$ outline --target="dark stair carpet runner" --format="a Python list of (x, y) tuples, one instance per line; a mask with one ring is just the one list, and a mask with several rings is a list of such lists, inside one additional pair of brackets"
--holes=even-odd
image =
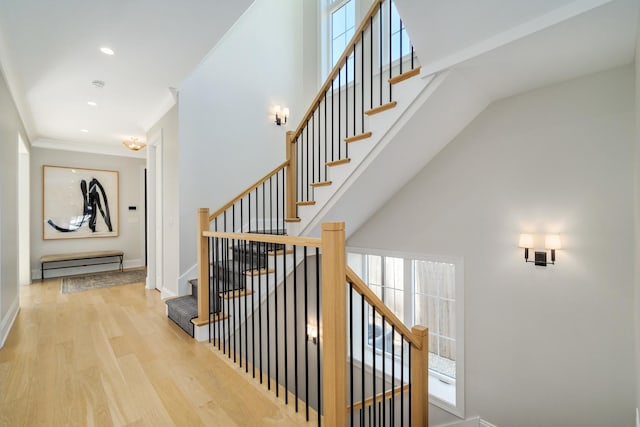
[(168, 317), (192, 337), (194, 336), (194, 325), (190, 321), (198, 316), (197, 299), (197, 279), (188, 281), (190, 282), (192, 289), (192, 295), (187, 295), (167, 300), (166, 302), (167, 306)]
[[(246, 244), (241, 247), (235, 247), (231, 250), (236, 260), (217, 263), (214, 276), (218, 279), (215, 285), (223, 292), (244, 289), (245, 285), (242, 272), (266, 267), (266, 257), (269, 250), (281, 249), (281, 245), (270, 245), (266, 248), (265, 245)], [(194, 336), (194, 324), (190, 321), (198, 316), (197, 299), (197, 279), (193, 279), (189, 281), (192, 291), (191, 295), (174, 298), (166, 301), (168, 317), (193, 338)], [(214, 301), (213, 313), (219, 313), (222, 308), (222, 299), (219, 295)], [(284, 235), (287, 231), (278, 229), (270, 231), (254, 231), (254, 233)]]

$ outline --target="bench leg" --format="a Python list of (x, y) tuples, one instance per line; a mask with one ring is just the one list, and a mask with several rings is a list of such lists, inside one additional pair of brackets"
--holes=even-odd
[(120, 256), (120, 270), (122, 273), (123, 269), (123, 256)]
[(41, 280), (44, 280), (44, 271), (43, 264), (45, 263), (41, 263)]

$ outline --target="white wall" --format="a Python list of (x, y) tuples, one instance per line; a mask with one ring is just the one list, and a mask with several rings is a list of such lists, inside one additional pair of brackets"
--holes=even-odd
[[(180, 273), (184, 273), (196, 263), (196, 214), (198, 208), (205, 207), (215, 210), (285, 160), (285, 132), (293, 128), (308, 106), (302, 100), (304, 75), (302, 26), (303, 6), (314, 2), (301, 2), (297, 0), (256, 0), (253, 4), (193, 73), (180, 86), (179, 120), (180, 194)], [(290, 107), (291, 117), (286, 128), (274, 125), (272, 107), (277, 104)], [(315, 72), (309, 79), (316, 82)]]
[(178, 282), (179, 260), (179, 162), (178, 130), (178, 104), (171, 109), (147, 132), (147, 140), (156, 133), (162, 131), (163, 188), (163, 265), (159, 266), (162, 270), (163, 283), (159, 285), (166, 294), (179, 295)]
[[(636, 345), (636, 360), (640, 360), (640, 197), (635, 197), (635, 235), (635, 256), (634, 260), (635, 272), (635, 323), (636, 335), (635, 339)], [(635, 98), (636, 112), (635, 121), (636, 125), (634, 167), (635, 176), (634, 183), (634, 194), (639, 194), (640, 190), (640, 88), (640, 31), (636, 38), (635, 61)], [(636, 408), (640, 408), (640, 365), (636, 367)]]
[[(141, 159), (56, 150), (33, 147), (31, 151), (31, 259), (32, 277), (40, 279), (40, 256), (48, 254), (79, 252), (101, 250), (118, 249), (124, 251), (124, 268), (144, 266), (144, 174), (145, 160)], [(42, 165), (66, 166), (119, 171), (119, 237), (72, 239), (50, 240), (42, 240), (43, 219), (42, 214)], [(72, 268), (45, 272), (45, 278), (70, 274), (78, 271)], [(114, 269), (114, 264), (100, 267), (84, 268), (80, 271)], [(128, 210), (128, 206), (137, 206), (135, 211)]]
[[(536, 90), (493, 103), (450, 143), (417, 176), (348, 240), (350, 246), (463, 257), (465, 266), (465, 371), (467, 416), (478, 415), (497, 426), (632, 426), (635, 406), (634, 311), (633, 295), (634, 123), (633, 68), (629, 66)], [(557, 253), (557, 265), (542, 268), (523, 262), (523, 251), (517, 247), (519, 233), (528, 231), (537, 233), (556, 232), (562, 235), (564, 248)], [(455, 418), (433, 407), (430, 421), (436, 425)]]
[(0, 348), (3, 344), (19, 308), (18, 280), (18, 220), (18, 137), (19, 133), (25, 134), (20, 117), (0, 68)]

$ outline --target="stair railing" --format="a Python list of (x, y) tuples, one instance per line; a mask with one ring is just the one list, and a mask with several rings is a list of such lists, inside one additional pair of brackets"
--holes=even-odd
[[(209, 311), (216, 314), (209, 330), (213, 345), (284, 400), (286, 404), (294, 403), (296, 412), (304, 405), (307, 419), (317, 418), (317, 423), (333, 426), (396, 425), (427, 426), (428, 386), (427, 379), (428, 329), (416, 326), (410, 331), (346, 264), (345, 223), (324, 223), (320, 239), (313, 238), (251, 233), (208, 231), (201, 233), (208, 241), (207, 259), (211, 260)], [(382, 318), (382, 342), (366, 330), (375, 331)], [(387, 336), (392, 347), (387, 347)]]
[(291, 182), (292, 195), (296, 198), (287, 202), (287, 216), (291, 219), (298, 218), (298, 207), (314, 203), (314, 188), (331, 185), (328, 169), (350, 162), (348, 145), (373, 136), (366, 128), (365, 117), (396, 106), (392, 94), (393, 84), (419, 72), (414, 51), (400, 18), (394, 18), (393, 0), (375, 0), (323, 84), (294, 132), (287, 136), (287, 151), (297, 167), (294, 172), (295, 180)]
[(208, 208), (198, 209), (197, 240), (198, 313), (198, 317), (192, 321), (197, 327), (209, 323), (211, 315), (208, 304), (209, 296), (209, 284), (208, 240), (203, 236), (203, 232), (211, 230), (215, 231), (248, 233), (265, 232), (272, 234), (283, 234), (285, 229), (285, 213), (288, 187), (287, 180), (287, 168), (290, 164), (287, 160), (258, 180), (216, 211), (210, 214)]

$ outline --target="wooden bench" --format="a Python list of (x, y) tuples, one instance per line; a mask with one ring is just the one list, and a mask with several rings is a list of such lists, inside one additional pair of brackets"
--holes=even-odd
[[(123, 262), (124, 252), (120, 250), (103, 250), (105, 251), (82, 252), (78, 253), (58, 254), (45, 255), (40, 258), (41, 268), (41, 278), (44, 279), (44, 271), (65, 268), (107, 264), (115, 263), (119, 263), (119, 270), (123, 272)], [(67, 261), (81, 261), (93, 259), (107, 259), (110, 258), (117, 258), (116, 260), (83, 264), (59, 265), (58, 267), (56, 264), (52, 267), (45, 268), (45, 264), (49, 265), (50, 263), (61, 263)]]

